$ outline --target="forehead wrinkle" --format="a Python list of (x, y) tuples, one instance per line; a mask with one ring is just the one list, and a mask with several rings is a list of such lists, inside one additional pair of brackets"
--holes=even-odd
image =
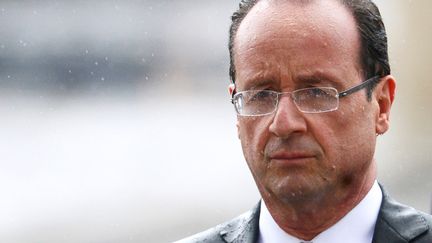
[(253, 68), (243, 68), (238, 78), (237, 84), (240, 89), (249, 89), (258, 86), (268, 84), (278, 84), (280, 79), (279, 75), (274, 75), (278, 73), (280, 69), (278, 65), (272, 65), (268, 62), (261, 61), (257, 63), (251, 65), (257, 65)]
[[(290, 52), (287, 52), (287, 48), (284, 46), (280, 46), (272, 44), (270, 46), (269, 43), (265, 41), (256, 41), (250, 43), (244, 48), (235, 48), (235, 52), (238, 54), (236, 55), (244, 57), (249, 61), (242, 67), (239, 63), (237, 66), (245, 75), (247, 79), (253, 79), (257, 76), (261, 77), (267, 75), (267, 73), (273, 74), (273, 79), (276, 79), (274, 73), (286, 73), (285, 71), (287, 67), (281, 65), (285, 59), (286, 60), (290, 59)], [(258, 49), (265, 49), (268, 54), (258, 54), (255, 50)], [(256, 69), (254, 70), (249, 70), (250, 66)]]
[(341, 80), (335, 75), (330, 71), (326, 70), (327, 71), (319, 70), (314, 70), (314, 71), (302, 73), (298, 74), (295, 78), (295, 82), (299, 84), (315, 84), (330, 85), (333, 87), (341, 89), (342, 80)]

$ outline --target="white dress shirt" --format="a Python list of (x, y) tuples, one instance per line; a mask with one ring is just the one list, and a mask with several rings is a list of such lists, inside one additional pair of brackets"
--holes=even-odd
[(299, 243), (303, 242), (324, 243), (344, 243), (348, 242), (353, 243), (371, 243), (373, 236), (375, 224), (377, 219), (382, 199), (382, 192), (376, 180), (372, 187), (368, 193), (359, 204), (355, 207), (346, 215), (334, 225), (322, 232), (310, 241), (305, 241), (292, 236), (281, 229), (274, 220), (270, 214), (263, 200), (261, 202), (259, 225), (259, 236), (258, 243)]

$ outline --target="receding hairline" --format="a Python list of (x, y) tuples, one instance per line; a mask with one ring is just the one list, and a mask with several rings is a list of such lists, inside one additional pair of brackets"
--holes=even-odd
[[(256, 11), (256, 8), (260, 7), (263, 8), (267, 6), (260, 6), (265, 2), (270, 3), (274, 2), (289, 3), (293, 3), (298, 6), (303, 6), (305, 7), (314, 3), (321, 2), (329, 2), (329, 0), (257, 0), (253, 7), (249, 10), (245, 16), (241, 21), (235, 33), (234, 39), (233, 39), (235, 44), (239, 31), (246, 20), (250, 17), (250, 13)], [(345, 9), (347, 14), (353, 21), (355, 29), (357, 31), (358, 35), (359, 33), (356, 27), (356, 20), (353, 14), (350, 10), (346, 5), (343, 0), (333, 0), (333, 2), (337, 2), (343, 9)], [(294, 12), (291, 14), (295, 14), (298, 12)]]
[[(271, 23), (284, 26), (289, 26), (301, 31), (298, 33), (313, 33), (307, 30), (317, 29), (317, 31), (322, 31), (324, 40), (332, 42), (332, 38), (346, 38), (346, 43), (341, 47), (347, 47), (354, 44), (355, 55), (357, 56), (356, 65), (359, 71), (362, 71), (362, 66), (361, 53), (362, 49), (360, 33), (357, 27), (357, 22), (353, 14), (348, 7), (339, 0), (334, 0), (338, 10), (342, 10), (345, 14), (339, 14), (335, 15), (331, 12), (336, 9), (334, 5), (328, 3), (331, 1), (325, 0), (258, 0), (255, 5), (251, 8), (242, 20), (235, 34), (233, 41), (233, 53), (234, 63), (239, 51), (238, 47), (239, 38), (239, 34), (247, 33), (245, 36), (246, 38), (251, 37), (248, 33), (251, 26), (264, 26), (260, 31), (268, 33), (273, 31), (266, 31), (266, 27)], [(272, 12), (272, 16), (277, 16), (273, 19), (265, 18), (257, 18), (256, 14), (260, 14), (268, 8), (274, 8), (275, 4), (278, 5), (283, 4), (288, 6), (276, 7), (277, 11)], [(242, 45), (252, 46), (254, 43), (247, 40), (241, 40)], [(295, 11), (290, 12), (282, 9), (294, 5)], [(308, 7), (313, 4), (325, 3), (325, 6), (315, 6), (315, 8)], [(305, 11), (299, 11), (298, 7), (307, 9)], [(279, 20), (279, 15), (286, 19)], [(349, 18), (349, 24), (346, 22)], [(278, 33), (283, 35), (282, 31)], [(326, 38), (332, 35), (332, 37)]]

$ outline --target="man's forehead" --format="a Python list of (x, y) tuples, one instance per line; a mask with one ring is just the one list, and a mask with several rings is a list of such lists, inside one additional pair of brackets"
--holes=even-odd
[(261, 0), (248, 14), (242, 22), (238, 30), (234, 43), (234, 58), (238, 80), (248, 80), (258, 74), (264, 76), (288, 76), (301, 71), (309, 70), (313, 73), (317, 70), (327, 70), (335, 68), (360, 70), (360, 38), (354, 18), (348, 9), (338, 1), (311, 0), (307, 1), (267, 0)]
[[(261, 0), (254, 6), (246, 16), (240, 25), (236, 38), (241, 38), (242, 32), (250, 32), (254, 30), (262, 35), (269, 34), (283, 34), (290, 32), (297, 34), (305, 34), (317, 31), (321, 29), (325, 28), (337, 33), (343, 37), (344, 32), (349, 32), (356, 28), (354, 18), (350, 12), (340, 1), (332, 0)], [(353, 24), (346, 23), (348, 18)], [(275, 27), (279, 31), (272, 31)]]
[[(265, 44), (278, 39), (284, 39), (295, 48), (301, 47), (302, 44), (309, 44), (305, 41), (318, 42), (324, 45), (328, 42), (342, 44), (348, 46), (360, 41), (360, 37), (356, 25), (356, 21), (350, 11), (342, 4), (338, 1), (326, 0), (309, 0), (307, 4), (297, 4), (298, 1), (276, 0), (261, 0), (254, 6), (242, 21), (237, 32), (234, 42), (234, 48), (235, 52), (252, 48), (256, 45)], [(285, 48), (288, 46), (276, 46), (275, 48)], [(279, 42), (282, 45), (287, 43)]]

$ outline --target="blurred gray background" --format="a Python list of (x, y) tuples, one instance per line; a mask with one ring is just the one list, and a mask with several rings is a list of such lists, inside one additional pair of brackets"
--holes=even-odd
[[(259, 196), (243, 158), (235, 127), (235, 115), (227, 94), (228, 76), (227, 36), (231, 13), (237, 8), (237, 0), (206, 1), (128, 0), (53, 1), (3, 1), (0, 7), (0, 243), (36, 242), (40, 243), (69, 242), (97, 243), (102, 242), (170, 242), (202, 230), (240, 214), (258, 202)], [(391, 118), (391, 130), (379, 139), (377, 154), (380, 180), (396, 199), (430, 213), (432, 190), (431, 101), (432, 83), (429, 77), (432, 52), (432, 1), (426, 0), (378, 1), (388, 30), (391, 62), (394, 75), (398, 82), (396, 99)]]

